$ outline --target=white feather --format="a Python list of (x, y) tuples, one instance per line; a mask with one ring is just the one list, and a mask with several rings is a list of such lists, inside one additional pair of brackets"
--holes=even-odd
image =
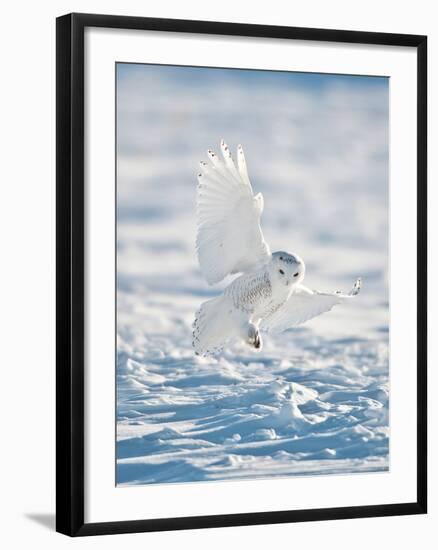
[(224, 294), (203, 303), (197, 313), (193, 327), (193, 338), (192, 342), (195, 352), (199, 355), (210, 355), (218, 352), (227, 345), (230, 344), (240, 336), (244, 336), (246, 326), (247, 326), (245, 314), (234, 307), (231, 297)]
[(329, 311), (335, 306), (357, 295), (361, 288), (361, 279), (357, 279), (351, 291), (347, 294), (343, 294), (338, 292), (332, 293), (327, 293), (311, 290), (302, 285), (297, 285), (288, 299), (279, 309), (269, 316), (262, 320), (260, 328), (267, 332), (282, 332), (292, 327), (303, 323), (325, 312)]
[(201, 163), (202, 172), (198, 174), (197, 213), (197, 222), (198, 228), (196, 244), (200, 267), (208, 283), (213, 284), (219, 282), (229, 274), (251, 271), (259, 268), (270, 260), (271, 256), (269, 247), (265, 241), (260, 226), (260, 219), (263, 208), (263, 196), (259, 193), (255, 198), (249, 180), (242, 148), (238, 147), (238, 168), (234, 165), (229, 148), (222, 139), (221, 148), (224, 160), (220, 159), (213, 151), (209, 150), (208, 154), (211, 164)]

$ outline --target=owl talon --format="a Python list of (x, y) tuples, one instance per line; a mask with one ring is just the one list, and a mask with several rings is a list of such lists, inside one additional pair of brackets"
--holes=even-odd
[(247, 340), (248, 344), (259, 350), (262, 348), (262, 341), (259, 330), (252, 324), (249, 326), (248, 333), (248, 338)]
[(255, 349), (261, 349), (262, 347), (262, 340), (258, 331), (257, 334), (256, 338), (254, 342), (254, 345)]

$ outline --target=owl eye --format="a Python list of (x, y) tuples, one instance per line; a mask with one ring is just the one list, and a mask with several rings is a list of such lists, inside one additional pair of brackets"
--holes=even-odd
[(297, 277), (299, 274), (299, 272), (298, 272), (293, 275), (295, 277)]
[(279, 271), (280, 274), (284, 275), (284, 272), (281, 268)]

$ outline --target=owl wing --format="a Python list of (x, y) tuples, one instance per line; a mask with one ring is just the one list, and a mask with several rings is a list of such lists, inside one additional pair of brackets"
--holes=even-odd
[(343, 294), (339, 292), (329, 293), (311, 290), (302, 285), (298, 285), (287, 301), (277, 310), (274, 313), (262, 320), (260, 328), (267, 332), (282, 332), (292, 327), (303, 323), (323, 313), (331, 310), (334, 306), (354, 297), (360, 292), (361, 286), (361, 280), (359, 277), (356, 281), (352, 289), (348, 294)]
[(253, 270), (268, 262), (271, 257), (270, 249), (264, 239), (260, 225), (260, 219), (263, 209), (263, 196), (259, 192), (255, 197), (248, 175), (243, 150), (239, 144), (237, 151), (237, 166), (235, 165), (228, 147), (222, 139), (221, 146), (223, 160), (209, 149), (208, 154), (210, 164), (201, 161), (201, 171), (198, 175), (197, 206), (197, 233), (196, 246), (201, 271), (210, 285), (222, 280), (226, 275)]

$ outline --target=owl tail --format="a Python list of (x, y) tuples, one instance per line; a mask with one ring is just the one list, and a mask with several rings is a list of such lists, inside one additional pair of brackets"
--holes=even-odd
[(211, 355), (220, 352), (225, 345), (242, 335), (242, 331), (245, 321), (242, 316), (242, 313), (235, 309), (232, 302), (229, 297), (224, 294), (203, 303), (197, 313), (193, 326), (193, 337), (192, 344), (197, 355)]

